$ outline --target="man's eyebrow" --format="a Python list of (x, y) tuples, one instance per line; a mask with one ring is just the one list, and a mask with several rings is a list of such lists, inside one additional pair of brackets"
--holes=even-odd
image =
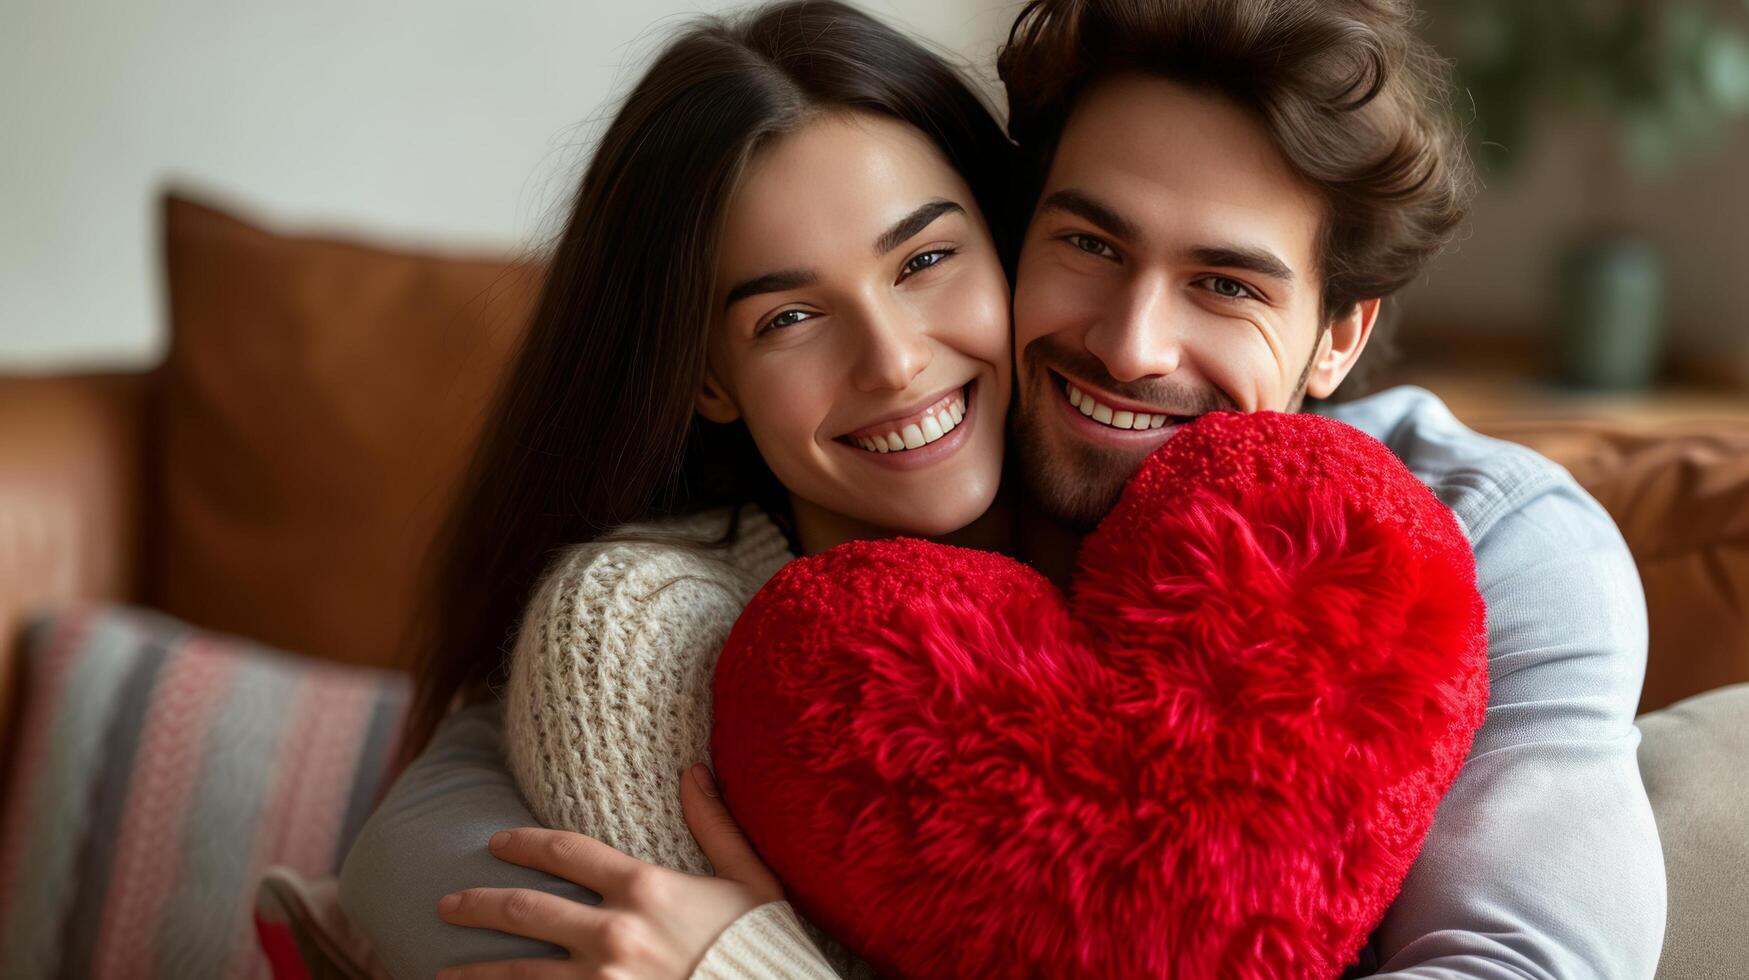
[(1219, 245), (1215, 246), (1196, 246), (1187, 250), (1188, 257), (1197, 264), (1244, 270), (1275, 279), (1284, 283), (1292, 283), (1296, 277), (1290, 267), (1271, 251), (1261, 247)]
[(885, 255), (925, 228), (946, 213), (965, 213), (962, 206), (949, 200), (938, 199), (924, 204), (896, 222), (876, 239), (874, 246), (876, 257)]
[(815, 284), (818, 280), (818, 274), (810, 270), (790, 269), (765, 274), (740, 282), (729, 290), (724, 305), (725, 311), (741, 300), (756, 295), (793, 289)]
[(1116, 211), (1084, 192), (1074, 189), (1061, 189), (1047, 196), (1038, 207), (1040, 211), (1055, 209), (1064, 211), (1079, 217), (1120, 239), (1133, 240), (1139, 237), (1139, 231), (1136, 225), (1120, 215)]

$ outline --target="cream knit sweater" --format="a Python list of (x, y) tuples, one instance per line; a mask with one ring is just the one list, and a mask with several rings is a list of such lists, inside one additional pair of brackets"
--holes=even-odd
[[(709, 547), (727, 528), (728, 510), (716, 510), (656, 524), (632, 526), (603, 540), (571, 547), (556, 555), (535, 591), (514, 648), (504, 712), (508, 762), (532, 813), (548, 827), (585, 833), (643, 861), (702, 875), (712, 870), (685, 823), (679, 801), (679, 773), (696, 761), (708, 761), (712, 677), (718, 655), (743, 607), (770, 576), (793, 557), (781, 533), (764, 513), (748, 506), (730, 545)], [(694, 978), (829, 978), (836, 975), (873, 976), (866, 966), (797, 917), (787, 902), (772, 902), (745, 914), (722, 934), (698, 966)]]

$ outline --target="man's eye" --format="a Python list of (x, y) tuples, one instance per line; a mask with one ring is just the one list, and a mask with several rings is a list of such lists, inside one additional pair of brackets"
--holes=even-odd
[(939, 264), (947, 258), (955, 253), (955, 249), (937, 249), (916, 255), (907, 261), (902, 268), (903, 276), (908, 276)]
[(1213, 276), (1204, 280), (1209, 290), (1224, 298), (1231, 299), (1246, 299), (1255, 298), (1256, 294), (1242, 283), (1229, 277)]
[(762, 325), (758, 332), (762, 334), (774, 329), (779, 329), (792, 326), (812, 317), (805, 311), (797, 310), (789, 310), (778, 314)]
[(1115, 250), (1108, 244), (1096, 237), (1078, 233), (1073, 233), (1065, 236), (1065, 240), (1079, 250), (1098, 256), (1108, 258), (1116, 258)]

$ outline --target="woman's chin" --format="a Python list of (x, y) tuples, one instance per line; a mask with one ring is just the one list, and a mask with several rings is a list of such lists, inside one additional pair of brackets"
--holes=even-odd
[(977, 522), (994, 504), (1001, 476), (1001, 459), (999, 451), (976, 461), (977, 465), (947, 466), (935, 472), (920, 471), (904, 474), (902, 478), (855, 482), (840, 478), (806, 496), (791, 492), (791, 501), (803, 534), (803, 546), (811, 553), (847, 540), (898, 537), (940, 538), (954, 534)]
[(909, 502), (903, 498), (888, 502), (880, 518), (867, 522), (887, 529), (892, 536), (935, 538), (953, 534), (976, 522), (991, 506), (996, 496), (997, 478), (993, 477), (985, 481), (960, 482), (952, 499), (943, 499), (943, 495), (931, 495), (928, 499)]

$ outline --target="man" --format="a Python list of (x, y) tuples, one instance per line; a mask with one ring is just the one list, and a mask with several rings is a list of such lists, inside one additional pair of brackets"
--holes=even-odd
[[(1469, 172), (1452, 130), (1438, 112), (1444, 90), (1437, 59), (1409, 33), (1409, 10), (1391, 0), (1152, 0), (1036, 0), (1023, 10), (1000, 61), (1012, 113), (1010, 130), (1036, 165), (1033, 210), (1016, 273), (1014, 462), (1032, 500), (1019, 540), (1026, 559), (1063, 581), (1081, 535), (1109, 509), (1135, 466), (1173, 430), (1126, 426), (1139, 412), (1187, 419), (1211, 410), (1297, 410), (1330, 396), (1353, 370), (1377, 329), (1381, 308), (1449, 238), (1463, 214)], [(1321, 410), (1379, 437), (1454, 510), (1477, 552), (1479, 585), (1489, 606), (1490, 708), (1473, 748), (1397, 898), (1353, 973), (1402, 977), (1651, 977), (1666, 914), (1662, 854), (1635, 758), (1639, 734), (1632, 721), (1645, 666), (1646, 615), (1634, 565), (1609, 517), (1559, 468), (1530, 452), (1468, 432), (1427, 392), (1404, 388)], [(461, 766), (445, 776), (497, 793), (498, 824), (527, 821), (505, 779)], [(484, 836), (447, 811), (448, 834)], [(492, 761), (489, 725), (477, 738), (475, 757)], [(480, 884), (509, 882), (509, 874), (480, 866)], [(515, 955), (503, 945), (481, 957)]]
[[(1020, 472), (1051, 517), (1018, 540), (1036, 544), (1053, 525), (1090, 526), (1114, 503), (1125, 479), (1168, 430), (1128, 431), (1101, 423), (1107, 410), (1190, 415), (1217, 408), (1290, 410), (1333, 393), (1368, 345), (1383, 299), (1408, 283), (1458, 222), (1468, 173), (1449, 129), (1434, 112), (1444, 93), (1436, 59), (1409, 34), (1408, 9), (1394, 2), (1039, 2), (1023, 11), (1001, 63), (1011, 100), (1011, 131), (1040, 157), (1043, 177), (1016, 276), (1015, 449)], [(1379, 437), (1454, 510), (1474, 546), (1488, 617), (1491, 696), (1486, 720), (1402, 890), (1368, 947), (1382, 975), (1397, 977), (1652, 977), (1661, 946), (1665, 911), (1663, 856), (1637, 764), (1634, 719), (1646, 662), (1645, 606), (1634, 564), (1610, 518), (1564, 471), (1533, 453), (1470, 433), (1427, 392), (1402, 388), (1322, 411)], [(1031, 556), (1046, 569), (1073, 556), (1059, 544)]]

